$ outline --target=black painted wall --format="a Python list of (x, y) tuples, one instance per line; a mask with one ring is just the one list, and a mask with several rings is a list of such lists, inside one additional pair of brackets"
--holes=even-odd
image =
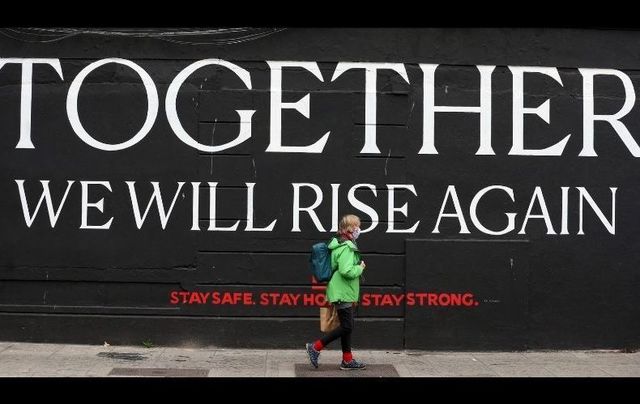
[[(135, 344), (148, 340), (156, 344), (295, 348), (319, 334), (316, 306), (260, 305), (260, 293), (313, 294), (307, 262), (310, 245), (330, 235), (317, 230), (309, 216), (301, 214), (301, 232), (292, 232), (293, 183), (314, 183), (322, 188), (325, 197), (317, 212), (326, 230), (331, 226), (331, 184), (339, 184), (339, 212), (359, 214), (367, 227), (371, 218), (349, 205), (346, 192), (356, 183), (374, 184), (378, 195), (359, 189), (355, 196), (380, 214), (378, 228), (361, 236), (360, 245), (367, 265), (363, 293), (473, 293), (475, 306), (360, 305), (354, 339), (355, 347), (449, 349), (606, 348), (638, 347), (640, 340), (639, 214), (636, 160), (608, 123), (595, 123), (597, 157), (578, 157), (582, 144), (582, 77), (577, 68), (619, 69), (629, 75), (637, 92), (640, 85), (639, 31), (528, 29), (288, 29), (251, 41), (228, 45), (182, 44), (150, 38), (82, 34), (43, 44), (0, 36), (0, 58), (59, 58), (65, 79), (61, 80), (49, 66), (34, 66), (31, 136), (36, 149), (16, 149), (20, 131), (20, 65), (8, 64), (0, 69), (0, 340)], [(152, 130), (137, 146), (115, 152), (96, 150), (75, 136), (66, 114), (67, 89), (80, 70), (96, 60), (112, 57), (130, 59), (145, 69), (158, 89), (160, 108)], [(130, 69), (110, 63), (89, 75), (79, 95), (79, 113), (85, 130), (105, 143), (125, 142), (142, 124), (147, 105), (141, 79)], [(496, 156), (478, 156), (479, 118), (470, 114), (436, 114), (436, 155), (418, 155), (422, 142), (422, 63), (441, 64), (436, 73), (436, 105), (477, 105), (479, 101), (479, 75), (475, 65), (497, 65), (492, 75), (492, 144)], [(220, 144), (235, 138), (238, 128), (236, 109), (254, 109), (251, 140), (221, 153), (202, 153), (181, 142), (172, 132), (163, 106), (167, 88), (177, 73), (195, 61), (210, 58), (225, 59), (251, 72), (252, 91), (227, 69), (210, 66), (198, 70), (181, 87), (177, 108), (183, 127), (203, 144)], [(331, 130), (330, 138), (322, 154), (268, 153), (270, 74), (266, 60), (318, 62), (324, 83), (302, 69), (289, 68), (283, 75), (283, 102), (293, 102), (310, 93), (310, 120), (291, 110), (283, 112), (283, 140), (287, 145), (309, 145)], [(550, 124), (532, 116), (525, 118), (526, 147), (546, 148), (572, 133), (562, 157), (508, 156), (512, 143), (512, 76), (507, 66), (557, 66), (564, 86), (542, 76), (525, 77), (525, 106), (534, 107), (551, 98)], [(352, 69), (330, 82), (338, 61), (404, 63), (411, 84), (389, 70), (378, 73), (377, 143), (381, 154), (359, 154), (364, 142), (364, 72)], [(54, 229), (42, 210), (30, 228), (25, 224), (16, 179), (24, 179), (31, 211), (43, 190), (39, 180), (49, 180), (56, 207), (70, 179), (74, 181)], [(136, 227), (126, 181), (134, 181), (143, 210), (152, 192), (151, 180), (160, 182), (166, 208), (171, 202), (179, 181), (185, 182), (164, 231), (154, 206), (141, 230)], [(541, 187), (556, 233), (560, 232), (562, 187), (569, 187), (568, 235), (549, 235), (543, 220), (531, 218), (524, 234), (518, 234), (536, 186)], [(506, 225), (505, 212), (517, 212), (516, 230), (500, 237), (484, 234), (473, 226), (467, 212), (474, 193), (492, 184), (513, 188), (515, 203), (501, 193), (487, 194), (478, 211), (486, 228), (499, 229)], [(253, 292), (255, 305), (172, 304), (170, 296), (173, 291)], [(616, 187), (616, 233), (611, 235), (585, 203), (583, 235), (578, 235), (578, 187), (586, 188), (608, 218), (611, 213), (611, 187)], [(90, 202), (105, 198), (103, 213), (89, 209), (89, 223), (101, 224), (114, 217), (110, 230), (81, 230), (81, 181), (109, 181), (113, 191), (91, 187)], [(615, 113), (625, 101), (621, 81), (605, 76), (595, 84), (596, 112)], [(396, 207), (408, 203), (408, 218), (396, 213), (397, 228), (408, 228), (420, 220), (416, 233), (387, 233), (388, 184), (413, 184), (418, 196), (405, 190), (396, 192)], [(442, 218), (439, 234), (433, 231), (448, 185), (455, 185), (471, 234), (461, 234), (457, 219)], [(237, 232), (208, 231), (208, 182), (218, 182), (217, 216), (222, 227), (240, 220)], [(255, 183), (255, 225), (262, 227), (277, 219), (273, 232), (246, 232), (246, 182)], [(200, 182), (200, 231), (192, 231), (192, 182)], [(640, 106), (621, 119), (635, 138), (640, 140)], [(314, 201), (308, 188), (300, 196), (303, 207)]]

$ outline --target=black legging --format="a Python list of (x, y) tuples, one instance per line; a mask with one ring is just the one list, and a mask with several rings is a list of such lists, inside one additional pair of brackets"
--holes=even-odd
[(324, 347), (326, 345), (340, 337), (341, 341), (342, 352), (351, 352), (351, 336), (354, 324), (353, 305), (346, 308), (337, 310), (340, 322), (340, 326), (335, 329), (320, 339)]

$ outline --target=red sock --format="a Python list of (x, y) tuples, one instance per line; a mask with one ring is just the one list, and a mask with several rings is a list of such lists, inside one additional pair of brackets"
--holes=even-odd
[(323, 342), (322, 344), (321, 340), (318, 340), (314, 343), (313, 348), (317, 351), (321, 351), (324, 347)]
[(343, 352), (343, 361), (346, 363), (348, 363), (352, 361), (353, 357), (351, 352)]

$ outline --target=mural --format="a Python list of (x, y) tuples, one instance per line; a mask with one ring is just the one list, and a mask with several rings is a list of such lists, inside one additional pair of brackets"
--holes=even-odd
[[(567, 52), (600, 43), (622, 48), (637, 41), (637, 32), (573, 30), (477, 29), (326, 29), (281, 29), (238, 42), (164, 42), (160, 36), (110, 32), (80, 33), (54, 41), (26, 41), (18, 35), (0, 37), (0, 189), (3, 218), (0, 234), (0, 338), (6, 340), (131, 343), (149, 339), (166, 344), (296, 347), (318, 332), (317, 308), (324, 304), (324, 287), (312, 281), (307, 263), (312, 244), (330, 238), (342, 214), (355, 213), (362, 218), (361, 250), (367, 266), (356, 323), (355, 346), (377, 348), (490, 349), (631, 347), (639, 345), (637, 251), (640, 246), (635, 159), (640, 157), (637, 56), (622, 52)], [(210, 38), (211, 32), (194, 32), (193, 37)], [(520, 53), (495, 44), (511, 43)], [(526, 40), (536, 35), (536, 47)]]

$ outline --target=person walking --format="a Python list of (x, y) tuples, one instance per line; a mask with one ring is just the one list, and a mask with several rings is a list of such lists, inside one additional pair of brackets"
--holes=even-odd
[(360, 234), (360, 220), (358, 216), (350, 214), (341, 218), (337, 235), (330, 240), (328, 248), (331, 252), (331, 262), (334, 273), (327, 286), (326, 291), (327, 301), (337, 309), (340, 326), (314, 342), (306, 344), (306, 351), (312, 365), (317, 369), (321, 351), (331, 342), (340, 338), (342, 351), (342, 361), (339, 369), (346, 370), (356, 370), (366, 368), (365, 364), (353, 358), (351, 347), (351, 340), (354, 323), (354, 306), (359, 300), (360, 279), (366, 266), (360, 255), (356, 241)]

